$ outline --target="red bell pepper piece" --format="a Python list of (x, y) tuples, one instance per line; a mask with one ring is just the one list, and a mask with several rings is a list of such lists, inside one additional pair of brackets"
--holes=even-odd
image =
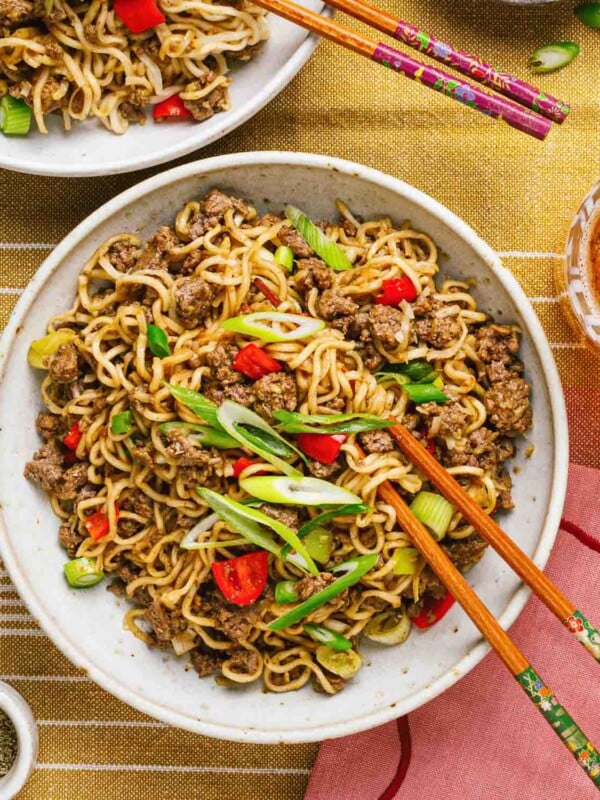
[(81, 439), (83, 435), (79, 425), (79, 422), (75, 422), (71, 427), (69, 431), (63, 439), (63, 443), (69, 450), (74, 451), (76, 450)]
[(427, 599), (422, 610), (418, 616), (412, 618), (412, 622), (418, 627), (422, 629), (429, 628), (440, 620), (449, 610), (455, 602), (455, 599), (448, 591), (442, 599)]
[(258, 460), (249, 459), (245, 457), (240, 457), (233, 463), (233, 477), (237, 478), (241, 473), (244, 469), (254, 464), (259, 463)]
[(242, 348), (235, 356), (233, 362), (234, 369), (252, 379), (258, 379), (268, 374), (282, 370), (282, 365), (263, 350), (252, 343)]
[(387, 279), (382, 282), (382, 292), (375, 297), (375, 303), (380, 304), (394, 306), (399, 305), (401, 301), (405, 300), (409, 302), (416, 300), (417, 292), (412, 281), (406, 275), (396, 278)]
[(176, 94), (160, 102), (153, 106), (153, 120), (158, 123), (166, 121), (173, 121), (189, 119), (193, 117), (192, 113), (188, 110), (180, 96)]
[[(97, 541), (104, 537), (108, 533), (110, 528), (108, 515), (102, 511), (98, 511), (86, 518), (84, 524), (91, 538)], [(118, 521), (119, 515), (119, 510), (117, 505), (115, 503), (115, 510), (116, 518)]]
[(266, 584), (268, 571), (268, 552), (261, 550), (241, 556), (212, 564), (212, 571), (215, 582), (227, 600), (238, 605), (249, 605), (255, 602), (264, 590)]
[(301, 450), (308, 456), (324, 464), (332, 464), (338, 456), (342, 445), (348, 438), (348, 434), (324, 434), (302, 433), (297, 435), (297, 442)]
[(262, 292), (266, 299), (276, 308), (281, 305), (282, 301), (278, 296), (274, 294), (268, 286), (265, 281), (258, 277), (254, 278), (253, 282), (258, 290)]
[(116, 14), (128, 29), (135, 34), (141, 33), (160, 24), (165, 22), (166, 18), (159, 8), (154, 0), (114, 0), (113, 6)]

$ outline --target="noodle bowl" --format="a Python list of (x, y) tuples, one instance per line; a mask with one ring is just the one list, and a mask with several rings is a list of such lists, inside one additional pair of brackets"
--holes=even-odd
[[(207, 505), (196, 489), (209, 489), (234, 501), (248, 497), (234, 474), (239, 459), (252, 454), (239, 448), (203, 447), (167, 424), (200, 422), (191, 408), (174, 399), (170, 385), (200, 393), (217, 407), (228, 401), (252, 409), (273, 425), (280, 411), (310, 415), (350, 414), (397, 418), (414, 431), (488, 513), (512, 507), (506, 461), (514, 455), (513, 439), (530, 427), (529, 391), (518, 356), (519, 330), (494, 324), (477, 307), (468, 282), (449, 279), (436, 283), (438, 255), (434, 241), (407, 224), (397, 229), (388, 218), (360, 220), (338, 201), (339, 222), (319, 224), (328, 240), (337, 244), (353, 268), (334, 273), (285, 219), (271, 213), (261, 218), (248, 203), (213, 190), (201, 201), (191, 200), (178, 212), (173, 227), (163, 227), (146, 243), (127, 233), (111, 237), (83, 266), (73, 307), (50, 320), (48, 332), (68, 331), (69, 341), (45, 359), (42, 395), (47, 410), (38, 417), (38, 428), (47, 442), (25, 471), (46, 490), (61, 521), (60, 538), (72, 558), (90, 558), (134, 604), (126, 616), (127, 629), (150, 645), (189, 654), (200, 675), (215, 673), (222, 683), (247, 683), (261, 678), (268, 690), (284, 693), (312, 682), (317, 689), (334, 694), (346, 681), (304, 627), (307, 622), (338, 634), (358, 650), (362, 634), (377, 633), (383, 615), (408, 632), (406, 622), (446, 592), (419, 559), (406, 575), (399, 568), (398, 553), (412, 547), (390, 507), (377, 500), (377, 486), (391, 479), (407, 498), (429, 489), (418, 472), (391, 446), (384, 429), (347, 434), (333, 462), (294, 458), (295, 467), (355, 494), (369, 509), (329, 522), (332, 547), (319, 576), (308, 575), (294, 562), (269, 555), (269, 578), (260, 598), (250, 605), (231, 604), (215, 584), (213, 563), (257, 552), (253, 543), (227, 546), (238, 531), (222, 518), (197, 533), (196, 543), (212, 547), (188, 550), (180, 545), (198, 521), (207, 519)], [(241, 348), (258, 339), (225, 330), (223, 322), (259, 311), (273, 313), (273, 297), (279, 314), (307, 314), (324, 322), (321, 330), (301, 340), (267, 342), (262, 349), (281, 369), (253, 381), (234, 367)], [(309, 612), (302, 621), (277, 630), (271, 625), (289, 609), (272, 596), (276, 583), (293, 581), (300, 601), (332, 585), (336, 565), (374, 554), (374, 566), (356, 583)], [(441, 544), (460, 569), (467, 571), (483, 555), (484, 543), (457, 514), (451, 516)], [(415, 403), (393, 365), (429, 364), (446, 400)], [(318, 509), (263, 503), (264, 512), (295, 530), (317, 514)], [(385, 304), (385, 289), (405, 277), (414, 288), (414, 299)], [(270, 462), (243, 465), (242, 478), (279, 472)], [(151, 326), (167, 335), (168, 354), (153, 355)], [(294, 252), (294, 270), (291, 274), (273, 257), (281, 246)], [(90, 534), (91, 517), (104, 513), (107, 528), (98, 538)], [(131, 412), (131, 430), (114, 432), (113, 417)], [(63, 443), (77, 423), (80, 436), (70, 456)]]
[(23, 99), (32, 106), (37, 127), (43, 133), (47, 132), (45, 118), (48, 113), (61, 113), (65, 129), (69, 130), (73, 122), (95, 117), (114, 133), (124, 133), (131, 122), (144, 123), (145, 108), (177, 94), (199, 122), (229, 108), (227, 88), (230, 84), (228, 58), (248, 62), (268, 35), (263, 10), (243, 0), (221, 5), (199, 0), (163, 0), (160, 6), (167, 21), (141, 34), (132, 34), (118, 18), (109, 0), (93, 0), (72, 5), (64, 0), (53, 0), (48, 11), (28, 0), (20, 0), (13, 9), (0, 5), (0, 67), (4, 92)]

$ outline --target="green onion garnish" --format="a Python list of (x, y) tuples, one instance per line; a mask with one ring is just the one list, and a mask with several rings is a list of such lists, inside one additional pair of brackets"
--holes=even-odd
[(170, 355), (170, 351), (167, 334), (163, 329), (158, 326), (151, 324), (149, 324), (147, 328), (148, 346), (150, 350), (155, 356), (162, 357), (166, 357)]
[(72, 588), (86, 588), (96, 585), (104, 579), (104, 572), (98, 569), (96, 559), (82, 557), (71, 560), (64, 565), (64, 573), (67, 581)]
[(285, 208), (285, 215), (305, 241), (328, 266), (337, 271), (352, 269), (352, 264), (343, 250), (310, 221), (308, 217), (301, 210), (290, 205)]
[(168, 422), (160, 425), (159, 430), (165, 434), (172, 430), (179, 430), (188, 435), (188, 437), (192, 442), (196, 442), (206, 447), (214, 447), (218, 449), (233, 449), (239, 447), (238, 441), (229, 436), (220, 426), (216, 428), (182, 422)]
[(240, 480), (240, 487), (249, 494), (269, 503), (303, 506), (325, 506), (355, 504), (361, 503), (361, 498), (352, 492), (337, 485), (321, 479), (312, 477), (293, 477), (285, 475), (280, 476), (252, 476)]
[(442, 496), (438, 494), (426, 491), (421, 491), (415, 497), (410, 505), (410, 509), (415, 516), (428, 528), (433, 535), (436, 541), (440, 541), (446, 534), (455, 510), (451, 503)]
[(374, 567), (379, 557), (377, 553), (360, 556), (332, 567), (330, 571), (335, 575), (341, 575), (338, 579), (297, 606), (282, 616), (272, 621), (267, 627), (271, 630), (282, 630), (297, 623), (310, 613), (323, 605), (357, 582)]
[[(226, 330), (257, 338), (267, 342), (286, 342), (307, 339), (325, 328), (325, 322), (319, 319), (291, 313), (272, 311), (273, 312), (263, 311), (230, 318), (221, 323), (221, 327)], [(280, 325), (293, 326), (291, 330), (283, 330)]]
[(283, 523), (270, 517), (261, 511), (248, 506), (221, 495), (214, 491), (202, 488), (197, 488), (197, 492), (208, 505), (238, 533), (245, 537), (249, 541), (279, 557), (281, 549), (270, 533), (265, 532), (264, 527), (273, 531), (292, 547), (301, 558), (306, 566), (306, 570), (315, 575), (320, 574), (304, 545), (295, 532)]
[(275, 602), (278, 604), (285, 604), (297, 602), (299, 598), (299, 596), (296, 590), (296, 582), (291, 580), (287, 580), (283, 581), (280, 581), (276, 584), (274, 593), (275, 597)]
[(274, 259), (276, 263), (284, 267), (289, 272), (293, 271), (294, 254), (292, 249), (287, 246), (280, 246), (275, 250)]
[(402, 389), (406, 392), (411, 400), (416, 404), (423, 404), (429, 402), (448, 402), (450, 398), (436, 386), (431, 382), (426, 384), (410, 384), (402, 385)]
[(391, 560), (393, 564), (392, 571), (395, 575), (415, 575), (421, 562), (419, 551), (411, 547), (405, 547), (394, 550)]
[[(330, 559), (334, 545), (332, 532), (321, 527), (317, 527), (310, 531), (306, 536), (302, 537), (307, 550), (315, 562), (322, 564), (327, 564)], [(288, 546), (283, 547), (281, 559), (283, 556), (284, 551)]]
[(273, 428), (256, 413), (235, 402), (227, 400), (217, 409), (217, 419), (224, 430), (233, 438), (243, 446), (289, 476), (301, 477), (301, 473), (294, 467), (282, 458), (290, 458), (296, 455), (301, 455), (298, 450), (279, 435), (277, 431)]
[(167, 384), (175, 400), (188, 408), (211, 427), (218, 428), (222, 428), (217, 418), (217, 405), (200, 393), (174, 384)]
[(127, 434), (133, 429), (133, 415), (131, 411), (126, 411), (114, 415), (111, 420), (111, 432), (118, 435), (123, 434)]
[(600, 3), (593, 2), (591, 3), (585, 3), (578, 6), (573, 11), (580, 21), (592, 28), (600, 28)]
[(530, 59), (530, 67), (532, 72), (539, 74), (549, 73), (562, 68), (572, 61), (580, 53), (580, 46), (574, 42), (565, 41), (551, 44), (540, 47), (533, 53)]
[(415, 383), (429, 383), (434, 381), (438, 376), (438, 374), (429, 362), (422, 360), (416, 360), (405, 363), (397, 364), (387, 364), (379, 370), (378, 375), (386, 375), (391, 374), (396, 375), (400, 375), (408, 379), (406, 382)]
[(324, 525), (328, 522), (338, 517), (345, 516), (356, 515), (371, 510), (370, 506), (362, 502), (342, 506), (323, 513), (315, 517), (300, 527), (298, 533), (301, 539), (313, 530)]
[(30, 129), (32, 117), (32, 112), (30, 108), (23, 100), (14, 98), (8, 95), (4, 95), (0, 100), (0, 131), (6, 135), (22, 136), (27, 135)]
[(381, 429), (391, 426), (392, 422), (377, 416), (365, 413), (326, 414), (316, 414), (310, 415), (282, 410), (273, 411), (273, 417), (281, 423), (282, 430), (287, 433), (324, 433), (328, 434), (353, 433)]
[(321, 625), (311, 624), (308, 623), (303, 625), (304, 631), (315, 641), (321, 644), (325, 644), (337, 652), (343, 652), (352, 649), (352, 642), (344, 636)]

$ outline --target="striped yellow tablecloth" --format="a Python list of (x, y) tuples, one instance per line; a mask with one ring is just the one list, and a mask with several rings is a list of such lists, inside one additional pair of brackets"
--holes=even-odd
[[(548, 10), (519, 10), (480, 0), (409, 0), (385, 3), (404, 17), (512, 72), (525, 76), (528, 54), (541, 44), (570, 38), (581, 43), (582, 56), (561, 73), (538, 80), (551, 92), (572, 102), (574, 109), (568, 122), (542, 144), (327, 43), (321, 46), (312, 61), (283, 93), (247, 125), (193, 157), (256, 149), (305, 150), (347, 158), (384, 170), (429, 193), (471, 224), (500, 254), (527, 291), (548, 335), (560, 370), (569, 406), (573, 461), (600, 467), (600, 361), (583, 349), (562, 318), (555, 297), (553, 271), (562, 254), (569, 223), (585, 193), (600, 176), (600, 33), (585, 29), (572, 17), (572, 3), (561, 3)], [(13, 591), (7, 574), (0, 570), (0, 676), (13, 684), (30, 702), (40, 727), (39, 767), (18, 800), (116, 800), (124, 797), (178, 800), (301, 800), (317, 746), (249, 746), (212, 740), (166, 727), (121, 704), (74, 670), (38, 628)], [(49, 251), (72, 227), (109, 198), (152, 173), (146, 172), (112, 177), (69, 181), (0, 172), (0, 324), (4, 324), (19, 294)]]

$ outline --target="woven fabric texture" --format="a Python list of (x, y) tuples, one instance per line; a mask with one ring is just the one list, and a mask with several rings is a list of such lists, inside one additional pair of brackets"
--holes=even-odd
[[(570, 221), (599, 172), (597, 76), (600, 72), (599, 34), (582, 26), (571, 13), (572, 2), (559, 3), (547, 9), (521, 9), (481, 0), (406, 0), (401, 5), (387, 0), (384, 5), (433, 34), (525, 78), (529, 53), (544, 42), (572, 39), (582, 44), (582, 55), (564, 71), (536, 81), (550, 92), (572, 103), (572, 117), (541, 143), (326, 42), (287, 89), (245, 126), (188, 159), (258, 149), (309, 151), (355, 160), (397, 176), (435, 197), (473, 226), (499, 252), (531, 298), (552, 346), (562, 377), (570, 413), (572, 461), (600, 467), (600, 423), (593, 411), (600, 401), (600, 362), (588, 353), (563, 320), (556, 300), (553, 273), (560, 262)], [(0, 573), (0, 674), (27, 697), (40, 724), (40, 764), (18, 800), (87, 800), (125, 796), (177, 800), (300, 800), (303, 796), (317, 746), (252, 746), (212, 740), (165, 727), (126, 707), (75, 671), (38, 628), (12, 589), (8, 575)], [(156, 170), (95, 179), (63, 180), (0, 172), (0, 325), (4, 325), (19, 294), (54, 244), (101, 204)]]

